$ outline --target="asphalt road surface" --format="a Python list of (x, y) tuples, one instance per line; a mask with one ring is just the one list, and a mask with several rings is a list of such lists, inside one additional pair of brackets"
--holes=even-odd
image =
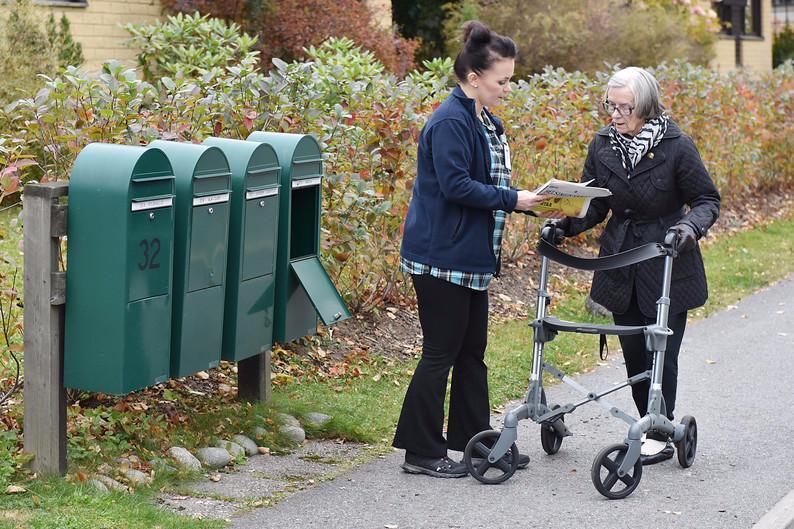
[[(794, 487), (794, 412), (794, 364), (794, 275), (709, 318), (689, 325), (681, 350), (677, 418), (692, 414), (698, 421), (698, 453), (693, 467), (683, 470), (675, 459), (644, 468), (640, 485), (631, 496), (622, 500), (607, 500), (591, 485), (590, 470), (594, 456), (603, 446), (624, 440), (628, 425), (608, 415), (593, 402), (565, 417), (574, 435), (565, 439), (559, 453), (550, 457), (541, 449), (538, 425), (527, 419), (519, 424), (518, 448), (532, 458), (530, 465), (501, 485), (484, 485), (472, 478), (442, 479), (406, 474), (399, 469), (404, 454), (399, 451), (357, 468), (333, 480), (287, 498), (274, 507), (259, 509), (234, 519), (231, 528), (253, 528), (426, 529), (565, 528), (572, 527), (592, 529), (749, 528)], [(620, 355), (613, 353), (607, 364), (575, 380), (593, 390), (603, 390), (625, 377)], [(549, 403), (565, 403), (580, 399), (577, 394), (561, 383), (547, 389)], [(634, 414), (628, 388), (607, 397), (613, 403)]]

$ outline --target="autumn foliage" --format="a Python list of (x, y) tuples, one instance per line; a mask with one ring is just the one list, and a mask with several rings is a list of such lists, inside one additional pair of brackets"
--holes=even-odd
[(190, 14), (196, 11), (235, 22), (247, 32), (258, 37), (261, 62), (267, 69), (273, 57), (289, 61), (306, 57), (304, 47), (317, 46), (331, 37), (348, 37), (365, 49), (371, 50), (380, 62), (390, 71), (401, 78), (414, 67), (414, 55), (419, 45), (418, 41), (403, 38), (393, 29), (380, 26), (365, 0), (284, 0), (276, 2), (244, 2), (225, 0), (214, 2), (206, 0), (164, 0), (163, 5), (170, 11)]

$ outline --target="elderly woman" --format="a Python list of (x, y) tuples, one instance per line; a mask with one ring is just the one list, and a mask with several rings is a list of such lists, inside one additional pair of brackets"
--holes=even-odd
[[(600, 240), (600, 256), (610, 255), (651, 242), (661, 242), (670, 227), (679, 233), (678, 254), (673, 266), (668, 327), (674, 332), (668, 339), (663, 370), (662, 392), (668, 418), (673, 419), (677, 387), (678, 355), (687, 319), (687, 311), (703, 305), (707, 298), (707, 285), (703, 262), (698, 242), (718, 218), (720, 206), (720, 196), (706, 169), (692, 140), (670, 119), (660, 101), (660, 88), (655, 78), (642, 68), (630, 67), (616, 72), (607, 83), (603, 106), (611, 118), (611, 124), (598, 131), (589, 146), (581, 181), (595, 180), (594, 185), (611, 189), (612, 196), (594, 199), (584, 219), (568, 218), (557, 221), (558, 235), (576, 235), (600, 223), (611, 213)], [(644, 325), (654, 323), (656, 318), (656, 301), (660, 297), (663, 260), (659, 258), (619, 269), (594, 272), (590, 296), (612, 312), (615, 323), (619, 325)], [(646, 350), (643, 335), (620, 336), (628, 377), (652, 369), (653, 354)], [(671, 458), (674, 452), (669, 439), (656, 439), (643, 447), (643, 464), (651, 464)], [(633, 397), (640, 416), (646, 415), (650, 382), (645, 381), (632, 386)], [(657, 445), (656, 451), (646, 449), (653, 444)]]

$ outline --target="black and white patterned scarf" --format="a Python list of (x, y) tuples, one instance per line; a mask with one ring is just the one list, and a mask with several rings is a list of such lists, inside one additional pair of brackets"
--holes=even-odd
[(609, 129), (609, 138), (612, 149), (616, 152), (629, 178), (630, 178), (635, 167), (646, 153), (660, 142), (667, 130), (669, 118), (665, 113), (663, 113), (655, 118), (647, 120), (637, 135), (632, 137), (618, 133), (613, 124)]

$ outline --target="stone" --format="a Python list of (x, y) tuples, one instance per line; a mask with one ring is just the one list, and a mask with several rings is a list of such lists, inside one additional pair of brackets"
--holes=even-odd
[(97, 479), (92, 479), (87, 482), (87, 486), (91, 487), (101, 494), (105, 494), (109, 492), (108, 487), (101, 481)]
[(149, 483), (149, 477), (144, 473), (138, 470), (133, 469), (129, 469), (123, 473), (126, 478), (132, 486), (145, 485)]
[(253, 440), (246, 436), (241, 434), (236, 434), (238, 435), (233, 436), (232, 441), (243, 447), (245, 451), (246, 455), (250, 456), (258, 454), (258, 446)]
[(282, 426), (280, 429), (281, 434), (285, 436), (296, 444), (301, 445), (305, 440), (305, 432), (302, 428), (294, 426)]
[(301, 427), (300, 423), (297, 418), (291, 415), (283, 413), (279, 413), (276, 417), (277, 423), (283, 426)]
[(220, 440), (217, 444), (218, 447), (227, 450), (233, 459), (246, 454), (246, 450), (239, 444), (233, 441)]
[(204, 466), (215, 469), (224, 467), (230, 463), (232, 459), (232, 457), (226, 449), (215, 447), (204, 447), (197, 450), (197, 456)]
[(318, 412), (310, 412), (304, 416), (305, 422), (311, 427), (319, 429), (324, 427), (332, 418), (331, 416)]
[(181, 468), (193, 471), (201, 471), (201, 462), (192, 454), (186, 449), (182, 447), (175, 446), (170, 448), (167, 453), (177, 464)]
[(105, 485), (107, 489), (117, 491), (128, 492), (128, 488), (126, 486), (110, 477), (101, 474), (97, 474), (93, 478)]
[(253, 433), (254, 439), (258, 439), (267, 437), (269, 434), (268, 430), (262, 427), (258, 426), (254, 428)]

